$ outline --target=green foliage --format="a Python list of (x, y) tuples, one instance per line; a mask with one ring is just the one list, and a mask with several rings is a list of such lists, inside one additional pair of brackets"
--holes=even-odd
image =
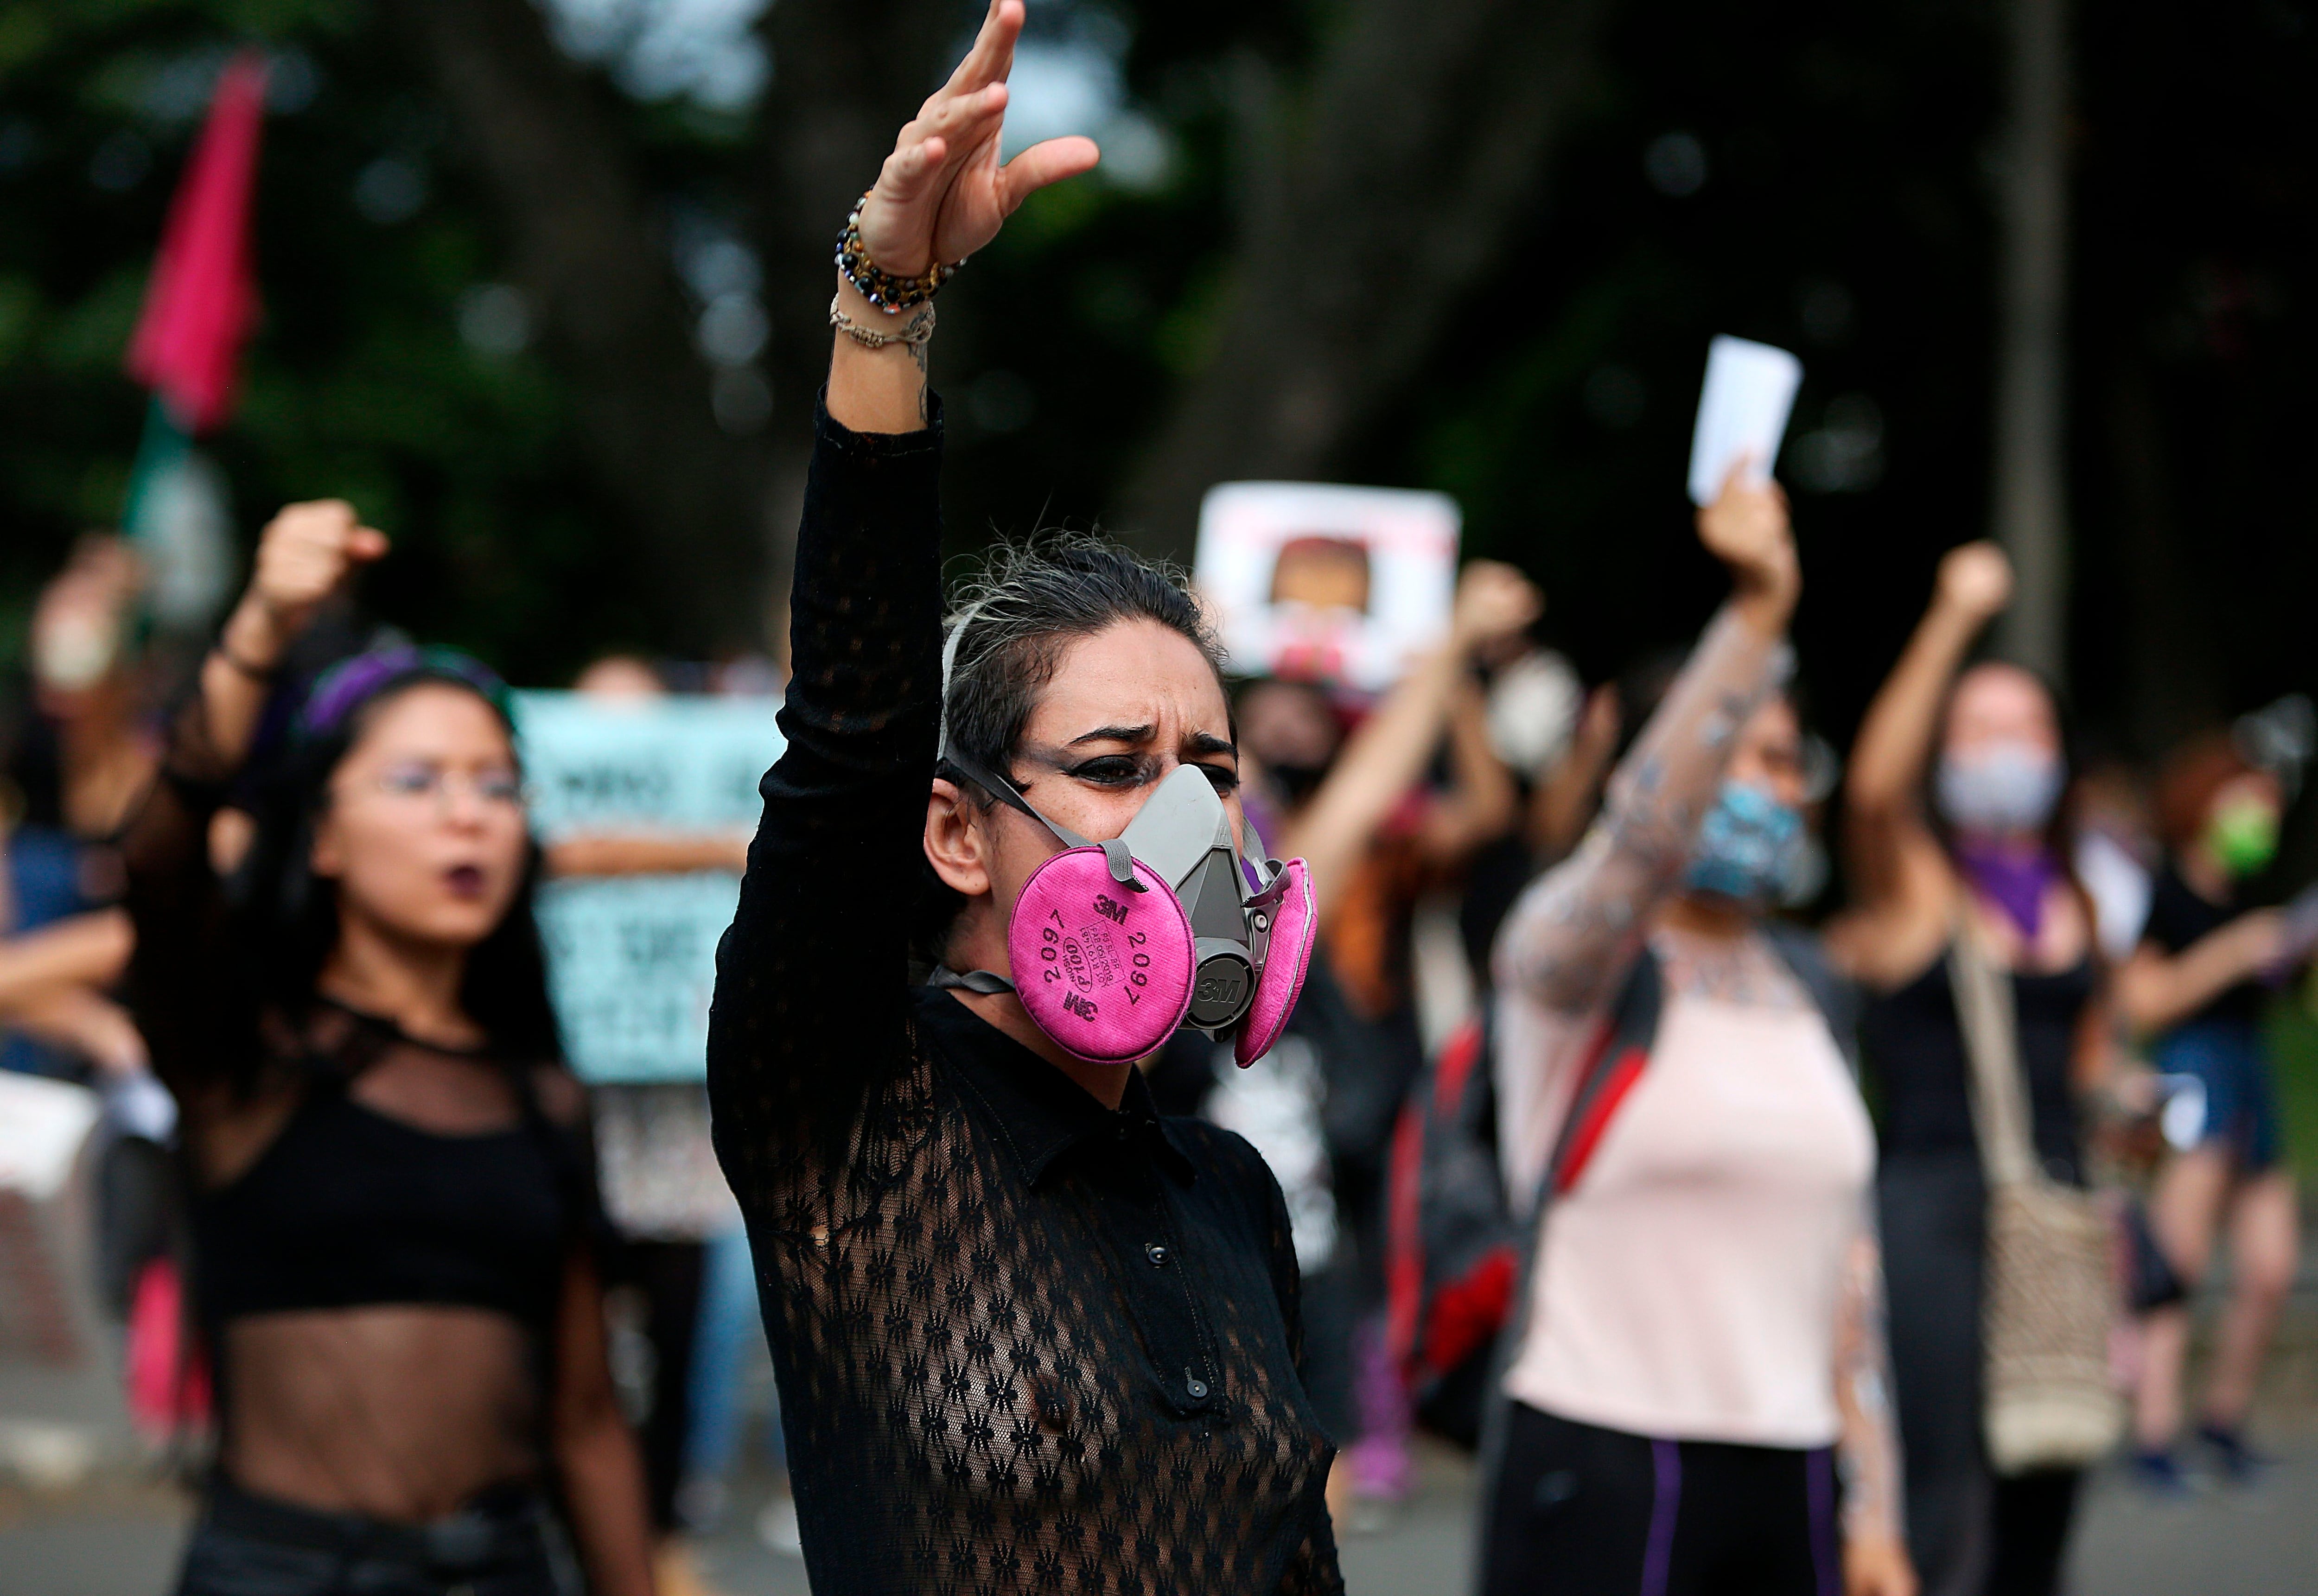
[[(534, 347), (498, 354), (472, 347), (459, 331), (464, 297), (497, 278), (503, 247), (432, 102), (361, 5), (308, 0), (73, 2), (0, 11), (0, 345), (1, 510), (11, 530), (0, 556), (0, 607), (19, 611), (74, 534), (119, 516), (146, 403), (121, 367), (168, 199), (196, 131), (215, 65), (235, 45), (257, 39), (276, 54), (274, 103), (265, 132), (256, 235), (264, 319), (248, 352), (238, 413), (207, 446), (228, 472), (245, 545), (273, 508), (290, 498), (346, 496), (395, 538), (396, 554), (366, 591), (380, 613), (418, 632), (459, 641), (532, 680), (562, 677), (599, 641), (639, 636), (643, 629), (619, 570), (622, 527), (605, 506), (571, 421), (570, 400)], [(365, 172), (382, 160), (416, 177), (388, 205), (357, 197)]]
[[(1936, 552), (1986, 525), (1995, 254), (1986, 154), (1999, 118), (1999, 44), (1981, 8), (1622, 0), (1549, 182), (1523, 202), (1513, 259), (1466, 305), (1394, 414), (1340, 452), (1348, 478), (1448, 489), (1467, 508), (1469, 549), (1516, 560), (1547, 582), (1550, 627), (1595, 676), (1691, 631), (1720, 587), (1692, 541), (1680, 485), (1703, 345), (1726, 330), (1796, 347), (1808, 372), (1782, 474), (1794, 491), (1809, 586), (1798, 636), (1820, 714), (1840, 734), (1917, 614)], [(398, 551), (367, 590), (387, 618), (484, 652), (524, 680), (553, 680), (603, 644), (663, 646), (630, 578), (639, 551), (576, 432), (575, 398), (534, 345), (493, 354), (461, 336), (462, 306), (508, 273), (509, 247), (427, 85), (360, 0), (0, 0), (0, 616), (21, 608), (72, 534), (116, 513), (144, 408), (118, 359), (214, 63), (253, 38), (280, 54), (282, 101), (267, 124), (258, 236), (265, 307), (239, 415), (215, 442), (246, 538), (283, 498), (343, 492), (393, 533)], [(2318, 676), (2304, 607), (2318, 570), (2298, 462), (2313, 428), (2310, 35), (2293, 5), (2236, 0), (2199, 18), (2194, 49), (2163, 7), (2111, 6), (2081, 22), (2073, 444), (2080, 695), (2096, 722), (2117, 730), (2166, 668), (2131, 664), (2170, 616), (2217, 704), (2240, 707)], [(1312, 58), (1355, 0), (1033, 0), (1033, 33), (1050, 40), (1127, 31), (1123, 81), (1171, 152), (1155, 186), (1094, 179), (1037, 196), (946, 296), (935, 372), (951, 418), (948, 519), (962, 544), (1048, 521), (1101, 521), (1181, 379), (1201, 364), (1217, 331), (1242, 171), (1233, 88), (1260, 61), (1291, 130)], [(671, 221), (701, 215), (745, 238), (761, 200), (750, 116), (675, 102), (624, 105), (622, 132)]]
[(2305, 980), (2294, 996), (2275, 1005), (2270, 1018), (2269, 1042), (2281, 1099), (2288, 1157), (2305, 1180), (2318, 1174), (2318, 974)]

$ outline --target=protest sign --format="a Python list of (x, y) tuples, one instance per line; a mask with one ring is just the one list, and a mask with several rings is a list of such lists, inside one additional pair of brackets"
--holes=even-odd
[(1307, 483), (1243, 482), (1217, 485), (1202, 501), (1194, 580), (1217, 624), (1235, 672), (1341, 683), (1373, 693), (1388, 687), (1402, 674), (1411, 656), (1436, 643), (1449, 626), (1461, 519), (1455, 501), (1437, 493)]
[(1774, 465), (1801, 376), (1801, 363), (1792, 354), (1770, 345), (1720, 335), (1712, 341), (1694, 436), (1687, 489), (1694, 504), (1703, 506), (1714, 500), (1732, 466), (1743, 458), (1750, 462), (1749, 477), (1756, 484), (1768, 480)]
[[(757, 783), (783, 748), (772, 699), (674, 697), (611, 702), (572, 693), (518, 694), (517, 714), (535, 832), (548, 844), (586, 835), (671, 836), (752, 832), (761, 809)], [(725, 871), (549, 881), (540, 891), (537, 910), (555, 1003), (573, 1070), (591, 1083), (696, 1080), (702, 1077), (715, 947), (737, 903), (738, 878)]]

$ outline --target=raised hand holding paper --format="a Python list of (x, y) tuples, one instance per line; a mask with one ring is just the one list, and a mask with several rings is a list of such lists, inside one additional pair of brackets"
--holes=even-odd
[(1712, 341), (1695, 428), (1687, 488), (1694, 503), (1703, 507), (1713, 501), (1730, 469), (1743, 458), (1751, 462), (1751, 475), (1757, 482), (1767, 479), (1778, 453), (1802, 372), (1799, 360), (1790, 353), (1767, 345), (1720, 335)]

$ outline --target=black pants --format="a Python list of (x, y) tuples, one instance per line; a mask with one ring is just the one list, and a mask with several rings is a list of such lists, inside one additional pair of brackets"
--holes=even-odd
[(1982, 1436), (1981, 1272), (1985, 1244), (1985, 1184), (1976, 1159), (1965, 1155), (1889, 1157), (1879, 1172), (1879, 1207), (1893, 1381), (1904, 1463), (1909, 1542), (1925, 1596), (2050, 1596), (2057, 1590), (2080, 1475), (2077, 1471), (2053, 1471), (2012, 1477), (1996, 1477), (1987, 1464)]
[(522, 1488), (494, 1492), (446, 1519), (424, 1526), (389, 1525), (350, 1515), (325, 1513), (254, 1495), (221, 1480), (212, 1482), (187, 1550), (176, 1596), (555, 1596), (562, 1591), (547, 1538), (548, 1511), (537, 1493)]
[(1830, 1452), (1647, 1438), (1564, 1420), (1516, 1403), (1512, 1405), (1484, 1543), (1483, 1596), (1840, 1596), (1842, 1584), (1834, 1472)]
[(638, 1438), (646, 1477), (647, 1503), (654, 1530), (664, 1535), (677, 1527), (676, 1498), (682, 1481), (690, 1423), (690, 1384), (705, 1252), (705, 1243), (687, 1241), (631, 1241), (625, 1246), (625, 1272), (644, 1298), (646, 1319), (643, 1330), (653, 1353), (651, 1405)]

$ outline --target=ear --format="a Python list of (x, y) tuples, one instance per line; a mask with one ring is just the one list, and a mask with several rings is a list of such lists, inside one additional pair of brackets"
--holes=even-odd
[(924, 853), (932, 868), (945, 884), (970, 900), (992, 892), (990, 835), (979, 809), (949, 780), (936, 777), (930, 790), (923, 836)]
[(317, 879), (336, 880), (344, 874), (343, 848), (337, 836), (335, 815), (326, 808), (314, 820), (308, 863), (310, 874)]

